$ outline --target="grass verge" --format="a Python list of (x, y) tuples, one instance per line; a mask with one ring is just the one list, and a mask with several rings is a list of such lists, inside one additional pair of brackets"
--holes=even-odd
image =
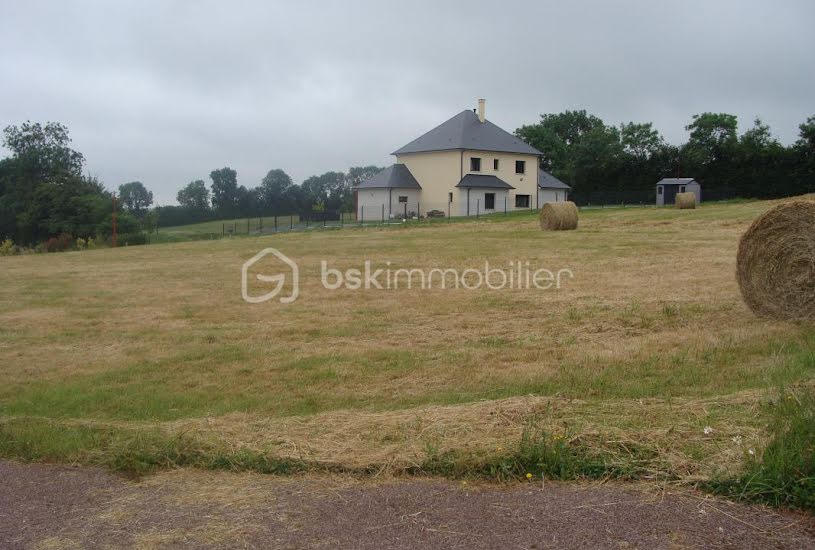
[(771, 405), (771, 421), (768, 427), (768, 442), (763, 450), (749, 449), (745, 451), (745, 473), (736, 479), (716, 480), (708, 484), (708, 488), (719, 494), (740, 500), (756, 501), (776, 506), (784, 506), (815, 510), (815, 393), (811, 388), (800, 392), (782, 392), (779, 399)]

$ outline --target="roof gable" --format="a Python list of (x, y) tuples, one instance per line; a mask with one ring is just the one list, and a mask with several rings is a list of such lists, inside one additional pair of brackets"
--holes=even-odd
[(541, 152), (527, 144), (519, 138), (504, 130), (487, 120), (482, 123), (473, 111), (465, 110), (433, 129), (392, 153), (394, 155), (413, 153), (462, 149), (540, 155)]
[(542, 188), (567, 189), (571, 189), (571, 187), (549, 173), (539, 168), (538, 175), (538, 187)]
[(514, 187), (497, 177), (493, 175), (466, 174), (456, 186), (460, 188), (476, 188), (499, 189), (514, 189)]
[(699, 183), (693, 178), (664, 178), (657, 183), (657, 185), (687, 185), (691, 183)]
[(421, 189), (421, 187), (406, 165), (402, 164), (394, 164), (370, 178), (357, 185), (355, 189), (376, 188), (406, 188)]

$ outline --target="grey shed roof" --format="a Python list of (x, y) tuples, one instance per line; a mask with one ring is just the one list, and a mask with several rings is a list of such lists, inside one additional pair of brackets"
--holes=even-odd
[(694, 178), (664, 178), (656, 184), (659, 185), (686, 185), (692, 183), (697, 183)]
[(406, 188), (421, 189), (421, 187), (407, 167), (403, 164), (394, 164), (369, 179), (362, 182), (355, 189), (376, 188)]
[(571, 187), (552, 175), (545, 171), (539, 168), (538, 175), (538, 187), (542, 188), (565, 189), (571, 189)]
[(463, 177), (456, 187), (465, 188), (478, 188), (501, 189), (515, 189), (512, 186), (495, 176), (489, 175), (468, 174)]
[(428, 132), (392, 153), (394, 155), (423, 152), (465, 149), (538, 155), (542, 153), (524, 142), (519, 138), (500, 128), (487, 120), (482, 123), (474, 112), (465, 110)]

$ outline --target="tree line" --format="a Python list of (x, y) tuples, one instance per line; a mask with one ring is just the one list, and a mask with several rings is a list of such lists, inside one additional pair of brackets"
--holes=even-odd
[(383, 170), (376, 166), (351, 167), (348, 172), (328, 172), (310, 177), (297, 186), (283, 170), (271, 169), (256, 188), (238, 185), (237, 172), (228, 166), (210, 172), (210, 185), (199, 179), (184, 186), (177, 194), (178, 206), (154, 206), (154, 195), (142, 182), (136, 181), (120, 185), (116, 193), (109, 191), (97, 178), (83, 174), (86, 158), (72, 148), (68, 128), (63, 124), (52, 122), (45, 124), (27, 122), (17, 126), (7, 126), (3, 132), (3, 144), (12, 154), (0, 161), (0, 240), (8, 238), (21, 245), (32, 245), (60, 237), (59, 242), (69, 243), (78, 238), (110, 239), (115, 196), (117, 212), (117, 230), (124, 242), (143, 242), (143, 234), (161, 225), (180, 225), (215, 219), (278, 215), (327, 210), (353, 210), (353, 186)]
[(209, 188), (204, 180), (199, 179), (190, 182), (177, 193), (178, 206), (165, 206), (155, 208), (163, 225), (180, 225), (208, 220), (298, 214), (302, 216), (314, 211), (354, 211), (353, 187), (381, 171), (382, 167), (370, 165), (351, 167), (347, 173), (332, 171), (309, 177), (298, 186), (283, 169), (272, 169), (266, 174), (257, 187), (249, 188), (238, 184), (237, 172), (229, 166), (210, 172), (211, 183)]
[(775, 198), (815, 192), (815, 115), (799, 125), (799, 139), (791, 145), (784, 147), (760, 119), (755, 120), (752, 126), (739, 136), (737, 116), (731, 114), (707, 112), (693, 116), (684, 129), (690, 134), (686, 143), (679, 145), (668, 144), (650, 122), (609, 125), (596, 116), (580, 110), (541, 115), (537, 123), (520, 127), (515, 132), (517, 136), (544, 153), (540, 167), (572, 186), (572, 198), (584, 203), (592, 197), (650, 197), (654, 192), (656, 182), (665, 177), (693, 177), (702, 184), (704, 198), (726, 190), (726, 195), (748, 198)]

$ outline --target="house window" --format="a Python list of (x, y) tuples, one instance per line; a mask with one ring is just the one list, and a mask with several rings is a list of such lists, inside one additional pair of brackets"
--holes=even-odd
[(494, 170), (499, 170), (499, 159), (494, 159), (493, 163), (494, 167)]
[(470, 171), (478, 172), (481, 171), (481, 158), (475, 157), (471, 157), (470, 160)]
[(408, 199), (408, 197), (406, 196), (399, 196), (398, 198), (398, 202), (401, 203), (407, 203)]
[(516, 174), (524, 174), (525, 172), (525, 161), (516, 161), (515, 164), (515, 170)]
[(495, 207), (495, 193), (485, 193), (484, 206), (485, 210), (493, 210)]
[(528, 208), (530, 203), (530, 195), (515, 195), (515, 208)]
[(679, 191), (680, 193), (684, 193), (685, 191), (685, 186), (680, 186)]
[(662, 195), (663, 193), (663, 188), (662, 186), (658, 186), (657, 193), (658, 195)]
[(448, 194), (448, 202), (451, 203), (453, 202), (453, 194), (454, 193), (450, 192)]

